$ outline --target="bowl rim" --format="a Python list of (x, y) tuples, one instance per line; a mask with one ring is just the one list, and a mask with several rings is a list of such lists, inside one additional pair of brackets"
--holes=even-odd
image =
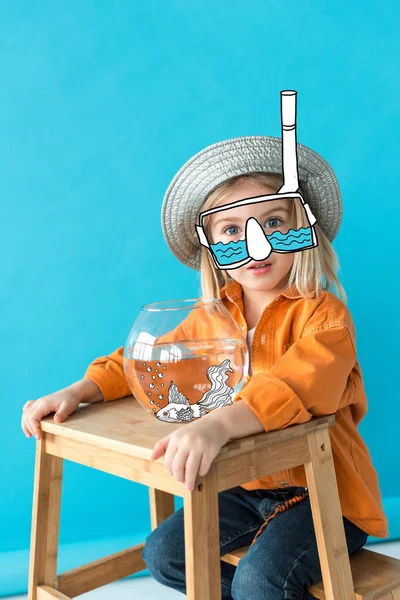
[[(199, 308), (203, 305), (221, 304), (222, 300), (218, 298), (184, 298), (182, 299), (178, 299), (168, 300), (150, 303), (146, 304), (141, 307), (141, 310), (151, 312), (157, 312), (163, 310), (179, 310), (191, 308)], [(162, 305), (167, 305), (171, 303), (181, 303), (183, 306), (176, 306), (168, 307)], [(185, 305), (185, 303), (193, 303), (190, 305)]]

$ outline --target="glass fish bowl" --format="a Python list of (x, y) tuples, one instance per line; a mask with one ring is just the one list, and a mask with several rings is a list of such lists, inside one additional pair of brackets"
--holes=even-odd
[(208, 413), (233, 403), (233, 398), (243, 385), (248, 372), (249, 355), (246, 340), (238, 325), (221, 300), (215, 298), (172, 300), (143, 305), (132, 327), (124, 347), (123, 364), (127, 381), (133, 395), (144, 409), (162, 422), (175, 423), (188, 423), (200, 418)]

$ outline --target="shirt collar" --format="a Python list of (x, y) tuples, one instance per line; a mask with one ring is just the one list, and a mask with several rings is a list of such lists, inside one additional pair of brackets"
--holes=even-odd
[[(220, 293), (222, 300), (225, 296), (232, 301), (235, 301), (242, 297), (243, 291), (242, 287), (239, 282), (231, 278), (226, 285), (221, 288)], [(297, 299), (302, 298), (302, 296), (294, 283), (292, 285), (283, 290), (278, 296), (281, 295), (289, 299)], [(312, 299), (315, 295), (315, 292), (310, 292), (308, 297)]]

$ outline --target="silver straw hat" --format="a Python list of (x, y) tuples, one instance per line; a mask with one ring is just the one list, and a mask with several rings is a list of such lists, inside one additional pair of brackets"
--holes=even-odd
[[(243, 136), (222, 141), (211, 145), (196, 154), (184, 164), (176, 174), (168, 187), (163, 200), (161, 211), (161, 220), (163, 235), (172, 253), (184, 264), (196, 270), (200, 269), (201, 246), (195, 231), (196, 218), (207, 195), (219, 184), (231, 177), (251, 172), (268, 172), (282, 174), (282, 139), (268, 136)], [(308, 202), (318, 223), (330, 241), (334, 239), (339, 229), (342, 217), (342, 206), (340, 189), (335, 174), (327, 162), (318, 154), (304, 145), (297, 144), (297, 157), (298, 175), (304, 199)]]

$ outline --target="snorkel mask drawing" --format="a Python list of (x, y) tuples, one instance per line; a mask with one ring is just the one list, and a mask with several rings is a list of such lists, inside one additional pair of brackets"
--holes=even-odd
[[(317, 221), (309, 206), (299, 192), (299, 184), (296, 137), (296, 107), (297, 91), (286, 90), (281, 92), (282, 154), (283, 185), (276, 194), (270, 194), (243, 199), (201, 212), (199, 216), (199, 225), (195, 224), (196, 231), (200, 244), (208, 248), (213, 258), (216, 267), (220, 269), (236, 269), (246, 264), (252, 260), (258, 261), (265, 260), (272, 252), (283, 253), (297, 252), (315, 247), (319, 244), (314, 226)], [(257, 209), (265, 209), (262, 214), (268, 213), (268, 203), (276, 199), (300, 199), (307, 225), (296, 230), (291, 228), (286, 231), (284, 227), (275, 227), (276, 231), (266, 234), (263, 225), (255, 216), (248, 217), (242, 230), (245, 234), (229, 234), (230, 240), (225, 233), (227, 229), (235, 228), (238, 221), (240, 208), (247, 206), (251, 211), (257, 203)], [(213, 236), (213, 240), (209, 240), (203, 226), (205, 217), (216, 212), (229, 227), (221, 228)], [(235, 209), (239, 209), (236, 216)]]

